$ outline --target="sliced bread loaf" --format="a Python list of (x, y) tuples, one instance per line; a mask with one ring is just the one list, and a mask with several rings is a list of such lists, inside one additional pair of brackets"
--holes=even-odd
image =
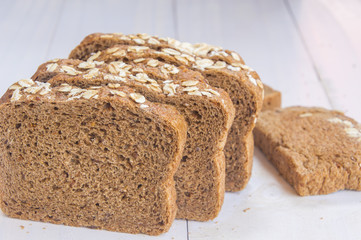
[(66, 84), (54, 86), (48, 83), (36, 82), (29, 80), (21, 80), (10, 87), (1, 100), (0, 113), (0, 206), (3, 212), (10, 217), (61, 224), (124, 232), (157, 235), (167, 231), (170, 227), (176, 215), (176, 199), (175, 186), (173, 178), (180, 161), (186, 137), (186, 123), (182, 115), (172, 106), (150, 102), (130, 88), (112, 85), (81, 88)]
[(361, 126), (357, 122), (340, 112), (318, 108), (296, 107), (289, 107), (289, 108), (266, 111), (261, 113), (254, 132), (255, 142), (265, 154), (289, 184), (293, 186), (297, 193), (302, 196), (309, 195), (326, 194), (344, 189), (361, 190)]
[(153, 58), (145, 58), (140, 61), (132, 61), (128, 59), (127, 63), (120, 61), (106, 63), (95, 60), (100, 53), (85, 61), (68, 59), (45, 63), (40, 66), (33, 79), (39, 81), (47, 81), (53, 84), (69, 83), (85, 87), (102, 84), (108, 84), (125, 85), (133, 88), (151, 101), (163, 103), (175, 106), (184, 116), (188, 124), (188, 133), (184, 152), (180, 166), (175, 176), (178, 209), (177, 218), (182, 218), (203, 221), (215, 218), (218, 214), (223, 203), (225, 174), (224, 157), (223, 149), (225, 144), (227, 135), (234, 117), (234, 108), (228, 95), (225, 91), (209, 86), (201, 75), (183, 66), (179, 67), (157, 61)]
[[(185, 66), (193, 70), (198, 71), (205, 77), (211, 86), (224, 89), (228, 93), (231, 98), (236, 110), (235, 119), (230, 131), (225, 148), (226, 164), (226, 191), (237, 191), (243, 189), (248, 182), (251, 175), (252, 162), (253, 154), (248, 154), (250, 147), (246, 140), (254, 128), (254, 123), (262, 106), (263, 86), (256, 72), (244, 64), (244, 62), (237, 53), (217, 47), (206, 44), (193, 44), (181, 42), (170, 38), (160, 38), (143, 34), (132, 35), (114, 34), (104, 34), (96, 33), (88, 36), (71, 52), (69, 58), (85, 60), (97, 56), (93, 54), (103, 50), (99, 60), (111, 61), (129, 59), (140, 60), (145, 57), (152, 57), (163, 62), (173, 64), (178, 67)], [(139, 45), (136, 52), (132, 46), (131, 48), (123, 45)]]
[(264, 86), (264, 98), (263, 102), (262, 111), (269, 110), (271, 110), (282, 107), (281, 106), (281, 92), (278, 91), (265, 84), (263, 84)]

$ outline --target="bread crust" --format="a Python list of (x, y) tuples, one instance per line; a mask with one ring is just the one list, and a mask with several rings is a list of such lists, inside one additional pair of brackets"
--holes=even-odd
[(271, 110), (282, 107), (281, 106), (281, 92), (278, 91), (265, 84), (263, 84), (264, 86), (264, 98), (263, 102), (262, 111)]
[[(117, 33), (111, 34), (94, 33), (89, 35), (70, 53), (69, 58), (87, 60), (90, 56), (90, 54), (99, 51), (105, 52), (110, 50), (110, 55), (114, 60), (114, 47), (122, 45), (124, 51), (124, 46), (135, 45), (149, 48), (144, 51), (145, 55), (151, 55), (165, 62), (185, 66), (193, 70), (198, 71), (205, 77), (210, 85), (215, 87), (224, 89), (229, 95), (235, 107), (236, 114), (233, 125), (232, 125), (225, 148), (226, 166), (226, 191), (238, 191), (243, 189), (247, 184), (251, 176), (252, 160), (249, 156), (248, 152), (248, 145), (245, 143), (248, 136), (252, 131), (254, 127), (254, 123), (257, 118), (262, 106), (263, 96), (263, 86), (257, 73), (252, 69), (245, 65), (244, 61), (236, 52), (228, 50), (202, 43), (194, 44), (180, 42), (174, 39), (168, 38), (161, 38), (144, 34), (126, 35)], [(143, 54), (138, 52), (133, 54), (128, 52), (124, 55), (117, 53), (118, 58), (126, 58), (130, 55), (134, 58), (141, 58)]]
[[(180, 166), (175, 176), (178, 209), (177, 218), (183, 218), (201, 221), (206, 221), (212, 219), (218, 215), (224, 198), (224, 168), (222, 168), (224, 159), (223, 152), (229, 130), (234, 118), (234, 107), (227, 93), (221, 89), (214, 88), (207, 84), (202, 75), (183, 66), (177, 67), (173, 65), (160, 62), (155, 66), (147, 63), (156, 60), (152, 58), (145, 58), (140, 62), (128, 58), (127, 63), (121, 61), (105, 62), (100, 58), (102, 54), (98, 53), (85, 63), (70, 59), (58, 60), (55, 67), (49, 62), (41, 65), (32, 78), (38, 81), (46, 81), (53, 84), (69, 83), (84, 86), (90, 86), (96, 84), (117, 84), (131, 87), (151, 101), (175, 106), (185, 118), (188, 123), (188, 137)], [(88, 76), (91, 72), (98, 72), (93, 77), (83, 79), (84, 76)], [(48, 76), (49, 68), (53, 75), (49, 80)], [(93, 67), (89, 69), (85, 67), (89, 65)]]
[[(130, 88), (118, 86), (94, 86), (87, 88), (81, 88), (66, 84), (54, 85), (27, 80), (11, 86), (1, 99), (0, 108), (0, 207), (5, 214), (10, 217), (61, 224), (132, 233), (142, 233), (152, 235), (158, 235), (169, 230), (177, 212), (174, 176), (180, 163), (186, 139), (187, 124), (184, 118), (174, 107), (149, 101)], [(164, 143), (163, 150), (156, 146), (151, 148), (155, 155), (145, 149), (140, 151), (147, 139), (163, 132)], [(125, 143), (115, 144), (113, 140), (109, 140), (113, 134), (122, 138), (133, 139)], [(159, 128), (160, 133), (148, 132), (144, 139), (142, 129), (150, 126)], [(133, 127), (123, 128), (119, 121), (113, 119), (129, 118), (125, 123)], [(140, 148), (137, 152), (130, 154), (124, 152), (134, 148)], [(148, 169), (139, 177), (138, 167)], [(142, 120), (148, 124), (142, 126)]]
[(361, 191), (361, 127), (357, 122), (340, 112), (319, 108), (295, 107), (265, 111), (261, 113), (254, 132), (255, 140), (256, 144), (277, 169), (285, 179), (296, 191), (300, 196), (326, 194), (345, 189), (356, 190)]

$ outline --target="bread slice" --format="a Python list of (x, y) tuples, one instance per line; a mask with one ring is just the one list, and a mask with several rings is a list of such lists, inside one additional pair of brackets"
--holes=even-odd
[[(104, 34), (96, 33), (88, 36), (71, 52), (69, 58), (86, 60), (93, 54), (103, 50), (102, 55), (106, 54), (111, 55), (105, 61), (113, 61), (117, 59), (140, 59), (144, 57), (152, 57), (164, 62), (172, 64), (176, 66), (185, 66), (193, 70), (198, 71), (205, 77), (211, 86), (224, 89), (229, 94), (235, 107), (236, 112), (235, 119), (230, 131), (225, 148), (226, 164), (226, 191), (238, 191), (244, 188), (251, 177), (252, 159), (253, 154), (249, 155), (247, 150), (251, 147), (247, 145), (247, 138), (254, 128), (254, 122), (257, 117), (262, 105), (263, 87), (258, 75), (255, 71), (248, 67), (237, 53), (217, 47), (206, 44), (193, 44), (185, 43), (169, 38), (160, 38), (143, 34), (132, 35), (114, 34)], [(143, 49), (140, 51), (128, 51), (127, 46), (123, 45), (139, 45)], [(120, 47), (119, 51), (116, 47)]]
[[(281, 92), (278, 91), (265, 84), (263, 84), (264, 88), (264, 97), (263, 102), (262, 111), (271, 110), (282, 107), (281, 106)], [(256, 144), (257, 147), (261, 147), (257, 145), (257, 144), (261, 141), (257, 141)]]
[(0, 114), (0, 207), (7, 216), (16, 218), (115, 231), (156, 235), (166, 232), (170, 227), (176, 215), (176, 195), (173, 177), (180, 162), (185, 143), (187, 125), (182, 115), (173, 107), (148, 101), (140, 94), (129, 88), (112, 85), (81, 88), (65, 84), (54, 86), (48, 83), (34, 82), (30, 80), (22, 80), (11, 86), (1, 99)]
[(282, 107), (281, 106), (281, 92), (278, 91), (265, 84), (263, 84), (264, 88), (264, 98), (263, 102), (262, 111), (269, 110), (271, 110)]
[(327, 194), (344, 189), (361, 190), (361, 126), (357, 122), (340, 112), (318, 108), (296, 107), (290, 107), (283, 109), (278, 109), (274, 111), (266, 111), (261, 113), (254, 132), (255, 142), (278, 170), (283, 177), (292, 185), (298, 194), (302, 196), (308, 195)]
[[(123, 85), (133, 88), (151, 101), (173, 105), (182, 113), (188, 124), (188, 133), (184, 152), (180, 166), (175, 176), (178, 209), (177, 218), (182, 218), (203, 221), (215, 218), (218, 214), (223, 203), (225, 174), (224, 157), (223, 151), (227, 135), (234, 117), (234, 109), (231, 101), (227, 93), (220, 89), (214, 88), (207, 84), (201, 74), (184, 67), (177, 67), (157, 61), (153, 58), (146, 58), (141, 61), (134, 61), (128, 60), (127, 63), (118, 61), (107, 64), (102, 61), (97, 61), (98, 53), (86, 62), (68, 59), (60, 60), (55, 63), (48, 62), (40, 66), (33, 79), (39, 81), (47, 81), (55, 84), (66, 83), (77, 84), (82, 87), (109, 83)], [(135, 51), (139, 51), (139, 47), (134, 47)], [(53, 75), (49, 81), (49, 74)]]

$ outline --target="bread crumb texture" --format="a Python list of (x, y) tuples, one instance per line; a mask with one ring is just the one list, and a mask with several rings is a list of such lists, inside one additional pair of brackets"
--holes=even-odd
[[(126, 35), (119, 33), (108, 34), (96, 33), (87, 36), (71, 53), (69, 58), (86, 61), (93, 60), (109, 62), (114, 61), (131, 61), (145, 64), (150, 67), (160, 67), (174, 74), (174, 69), (185, 67), (201, 74), (211, 86), (221, 88), (227, 92), (231, 99), (235, 108), (235, 119), (229, 133), (225, 147), (226, 171), (226, 191), (239, 191), (247, 185), (251, 175), (253, 152), (248, 150), (252, 148), (248, 139), (254, 127), (258, 114), (262, 107), (263, 95), (263, 85), (257, 73), (245, 63), (238, 53), (215, 46), (203, 43), (194, 44), (183, 42), (170, 38), (162, 38), (145, 34), (136, 34)], [(210, 97), (217, 93), (212, 89), (199, 89), (195, 81), (187, 81), (182, 84), (184, 91), (191, 95), (199, 96), (204, 95)], [(162, 89), (169, 95), (173, 95), (180, 87), (171, 83)], [(175, 67), (161, 67), (163, 63), (167, 66)]]
[[(174, 175), (179, 165), (186, 137), (186, 123), (182, 115), (172, 107), (147, 101), (144, 96), (130, 88), (114, 84), (98, 86), (79, 87), (64, 83), (53, 85), (47, 82), (40, 82), (24, 79), (12, 85), (2, 98), (0, 108), (0, 207), (7, 216), (23, 219), (123, 232), (157, 235), (167, 231), (173, 222), (177, 210)], [(67, 74), (78, 74), (77, 70), (61, 66)], [(55, 71), (54, 65), (50, 65), (47, 69)]]
[(282, 175), (294, 188), (298, 194), (302, 196), (309, 195), (328, 194), (336, 191), (345, 189), (356, 190), (361, 190), (361, 127), (359, 123), (339, 112), (318, 108), (296, 107), (290, 107), (288, 108), (262, 112), (256, 126), (254, 133), (256, 145), (261, 149)]

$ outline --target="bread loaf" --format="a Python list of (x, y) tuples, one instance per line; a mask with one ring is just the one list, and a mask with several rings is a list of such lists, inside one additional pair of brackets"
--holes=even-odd
[[(87, 60), (92, 54), (102, 51), (100, 58), (106, 61), (124, 60), (129, 58), (134, 60), (146, 57), (152, 57), (166, 63), (172, 64), (178, 67), (183, 66), (201, 73), (207, 80), (211, 86), (223, 89), (230, 95), (236, 111), (235, 119), (230, 131), (225, 148), (226, 166), (226, 191), (237, 191), (243, 189), (250, 179), (251, 173), (253, 153), (249, 154), (249, 149), (254, 147), (247, 145), (247, 139), (254, 127), (254, 123), (262, 106), (263, 87), (258, 75), (255, 71), (248, 67), (237, 53), (217, 47), (206, 44), (192, 44), (180, 42), (174, 39), (168, 38), (160, 38), (143, 34), (132, 35), (114, 34), (104, 34), (97, 33), (87, 36), (71, 53), (68, 58)], [(129, 50), (126, 45), (139, 45), (139, 51)], [(109, 55), (103, 58), (101, 58), (105, 55)]]
[(264, 86), (264, 98), (263, 102), (262, 111), (269, 110), (271, 110), (282, 107), (281, 106), (281, 92), (278, 91), (265, 84), (263, 84)]
[[(226, 92), (208, 85), (202, 75), (183, 66), (179, 67), (161, 62), (153, 58), (144, 58), (139, 60), (115, 61), (106, 63), (98, 59), (100, 51), (85, 62), (71, 59), (59, 60), (55, 63), (49, 62), (40, 66), (37, 72), (33, 77), (34, 80), (56, 84), (66, 83), (86, 87), (109, 83), (123, 85), (133, 88), (151, 101), (172, 105), (184, 116), (188, 124), (187, 140), (180, 166), (175, 176), (178, 209), (177, 218), (182, 218), (203, 221), (215, 218), (218, 214), (223, 203), (225, 174), (224, 157), (223, 151), (227, 135), (234, 117), (234, 110), (231, 100)], [(133, 51), (142, 51), (141, 47), (133, 46)]]
[(344, 189), (361, 190), (361, 126), (357, 122), (340, 112), (318, 108), (296, 107), (290, 107), (288, 108), (265, 111), (261, 113), (254, 132), (255, 142), (290, 185), (292, 185), (298, 194), (302, 196), (308, 195), (327, 194)]
[(187, 125), (182, 115), (172, 106), (150, 102), (142, 95), (129, 88), (113, 84), (86, 87), (82, 88), (67, 84), (54, 85), (24, 79), (11, 86), (1, 99), (0, 112), (0, 207), (7, 216), (16, 218), (124, 232), (157, 235), (169, 229), (176, 215), (176, 195), (173, 177), (180, 162), (185, 141)]

